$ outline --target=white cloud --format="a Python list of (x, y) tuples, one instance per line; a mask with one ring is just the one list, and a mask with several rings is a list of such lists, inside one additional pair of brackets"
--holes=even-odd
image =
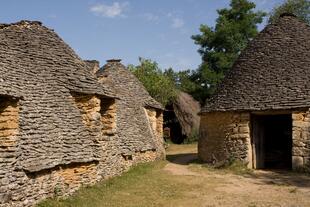
[(127, 2), (122, 3), (116, 2), (115, 1), (112, 5), (108, 5), (103, 3), (95, 5), (90, 8), (90, 11), (96, 15), (97, 15), (110, 18), (119, 17), (117, 16), (125, 17), (124, 12), (128, 6), (130, 4)]
[(143, 14), (143, 16), (146, 20), (154, 22), (157, 22), (159, 20), (159, 16), (156, 15), (151, 13), (147, 13)]
[(180, 18), (173, 18), (172, 21), (172, 25), (170, 25), (174, 28), (182, 28), (184, 25), (184, 20)]

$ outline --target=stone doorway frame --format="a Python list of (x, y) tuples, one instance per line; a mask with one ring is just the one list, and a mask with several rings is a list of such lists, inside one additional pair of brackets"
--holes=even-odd
[(291, 123), (290, 136), (290, 158), (291, 156), (290, 161), (288, 168), (292, 170), (293, 160), (293, 119), (292, 112), (290, 111), (281, 111), (277, 112), (273, 112), (271, 113), (265, 112), (251, 113), (250, 120), (250, 127), (251, 145), (250, 152), (252, 155), (252, 166), (250, 166), (254, 169), (262, 169), (266, 168), (265, 164), (266, 160), (265, 152), (266, 146), (265, 139), (265, 135), (263, 130), (265, 127), (264, 119), (269, 119), (273, 116), (281, 116), (285, 115), (290, 118)]

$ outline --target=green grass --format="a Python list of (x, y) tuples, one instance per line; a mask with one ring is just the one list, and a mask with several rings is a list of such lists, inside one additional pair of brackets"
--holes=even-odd
[(70, 206), (75, 207), (82, 206), (102, 207), (106, 206), (110, 207), (129, 206), (127, 207), (161, 206), (166, 203), (182, 197), (184, 184), (180, 182), (178, 177), (163, 173), (161, 170), (166, 163), (166, 161), (159, 161), (151, 163), (137, 165), (121, 176), (110, 179), (106, 181), (103, 181), (91, 187), (83, 187), (72, 196), (66, 199), (59, 199), (55, 198), (46, 200), (36, 205), (39, 207), (57, 207)]
[[(270, 173), (260, 175), (256, 175), (252, 170), (247, 168), (243, 163), (236, 161), (225, 162), (221, 165), (215, 166), (209, 166), (196, 160), (191, 160), (187, 164), (181, 163), (177, 166), (175, 166), (183, 156), (190, 156), (197, 151), (197, 145), (193, 144), (183, 145), (177, 145), (171, 144), (167, 150), (167, 161), (159, 161), (143, 164), (136, 166), (121, 176), (104, 181), (90, 187), (84, 187), (79, 190), (72, 196), (66, 199), (52, 198), (44, 201), (37, 205), (39, 207), (144, 207), (157, 207), (194, 206), (192, 207), (205, 206), (246, 206), (250, 207), (261, 206), (268, 206), (279, 206), (284, 203), (301, 206), (308, 206), (308, 193), (300, 192), (298, 186), (284, 185), (288, 179), (299, 177), (299, 182), (304, 185), (310, 181), (302, 175), (293, 173), (285, 173), (283, 176), (279, 174), (280, 178), (285, 179), (281, 182), (276, 182), (271, 179), (274, 174)], [(180, 168), (189, 170), (199, 174), (194, 176), (188, 175), (180, 175), (170, 170), (174, 169), (177, 173)], [(262, 189), (258, 195), (257, 189)], [(245, 176), (236, 176), (233, 174), (243, 175)], [(247, 187), (247, 191), (241, 190)], [(278, 175), (275, 176), (279, 179)]]
[(211, 171), (214, 171), (218, 173), (230, 173), (238, 175), (252, 175), (254, 172), (254, 170), (249, 168), (243, 163), (240, 161), (236, 160), (234, 161), (229, 162), (219, 165), (215, 165), (203, 164), (198, 162), (198, 164), (200, 164), (205, 168), (206, 168)]

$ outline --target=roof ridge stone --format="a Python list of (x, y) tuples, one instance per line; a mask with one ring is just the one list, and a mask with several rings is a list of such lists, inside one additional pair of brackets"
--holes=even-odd
[(20, 20), (20, 21), (12, 23), (7, 24), (5, 23), (1, 23), (0, 25), (0, 29), (1, 29), (12, 26), (17, 26), (15, 25), (19, 26), (22, 25), (20, 26), (27, 25), (37, 25), (42, 26), (42, 22), (38, 21), (26, 20)]

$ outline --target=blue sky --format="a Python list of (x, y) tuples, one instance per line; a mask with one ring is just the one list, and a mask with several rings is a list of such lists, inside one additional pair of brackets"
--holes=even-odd
[[(158, 62), (161, 68), (173, 67), (175, 70), (196, 69), (202, 60), (197, 52), (198, 46), (194, 45), (190, 37), (194, 34), (199, 34), (199, 24), (214, 25), (217, 15), (216, 10), (224, 7), (228, 7), (230, 0), (127, 0), (54, 0), (50, 1), (44, 0), (30, 0), (24, 1), (18, 0), (0, 1), (0, 22), (5, 23), (11, 23), (24, 19), (41, 21), (46, 26), (55, 30), (76, 52), (82, 59), (97, 59), (103, 65), (107, 59), (116, 58), (121, 58), (124, 64), (138, 64), (138, 57), (149, 58)], [(269, 12), (275, 5), (281, 4), (284, 0), (255, 0), (258, 9)], [(263, 28), (262, 24), (259, 28)]]

